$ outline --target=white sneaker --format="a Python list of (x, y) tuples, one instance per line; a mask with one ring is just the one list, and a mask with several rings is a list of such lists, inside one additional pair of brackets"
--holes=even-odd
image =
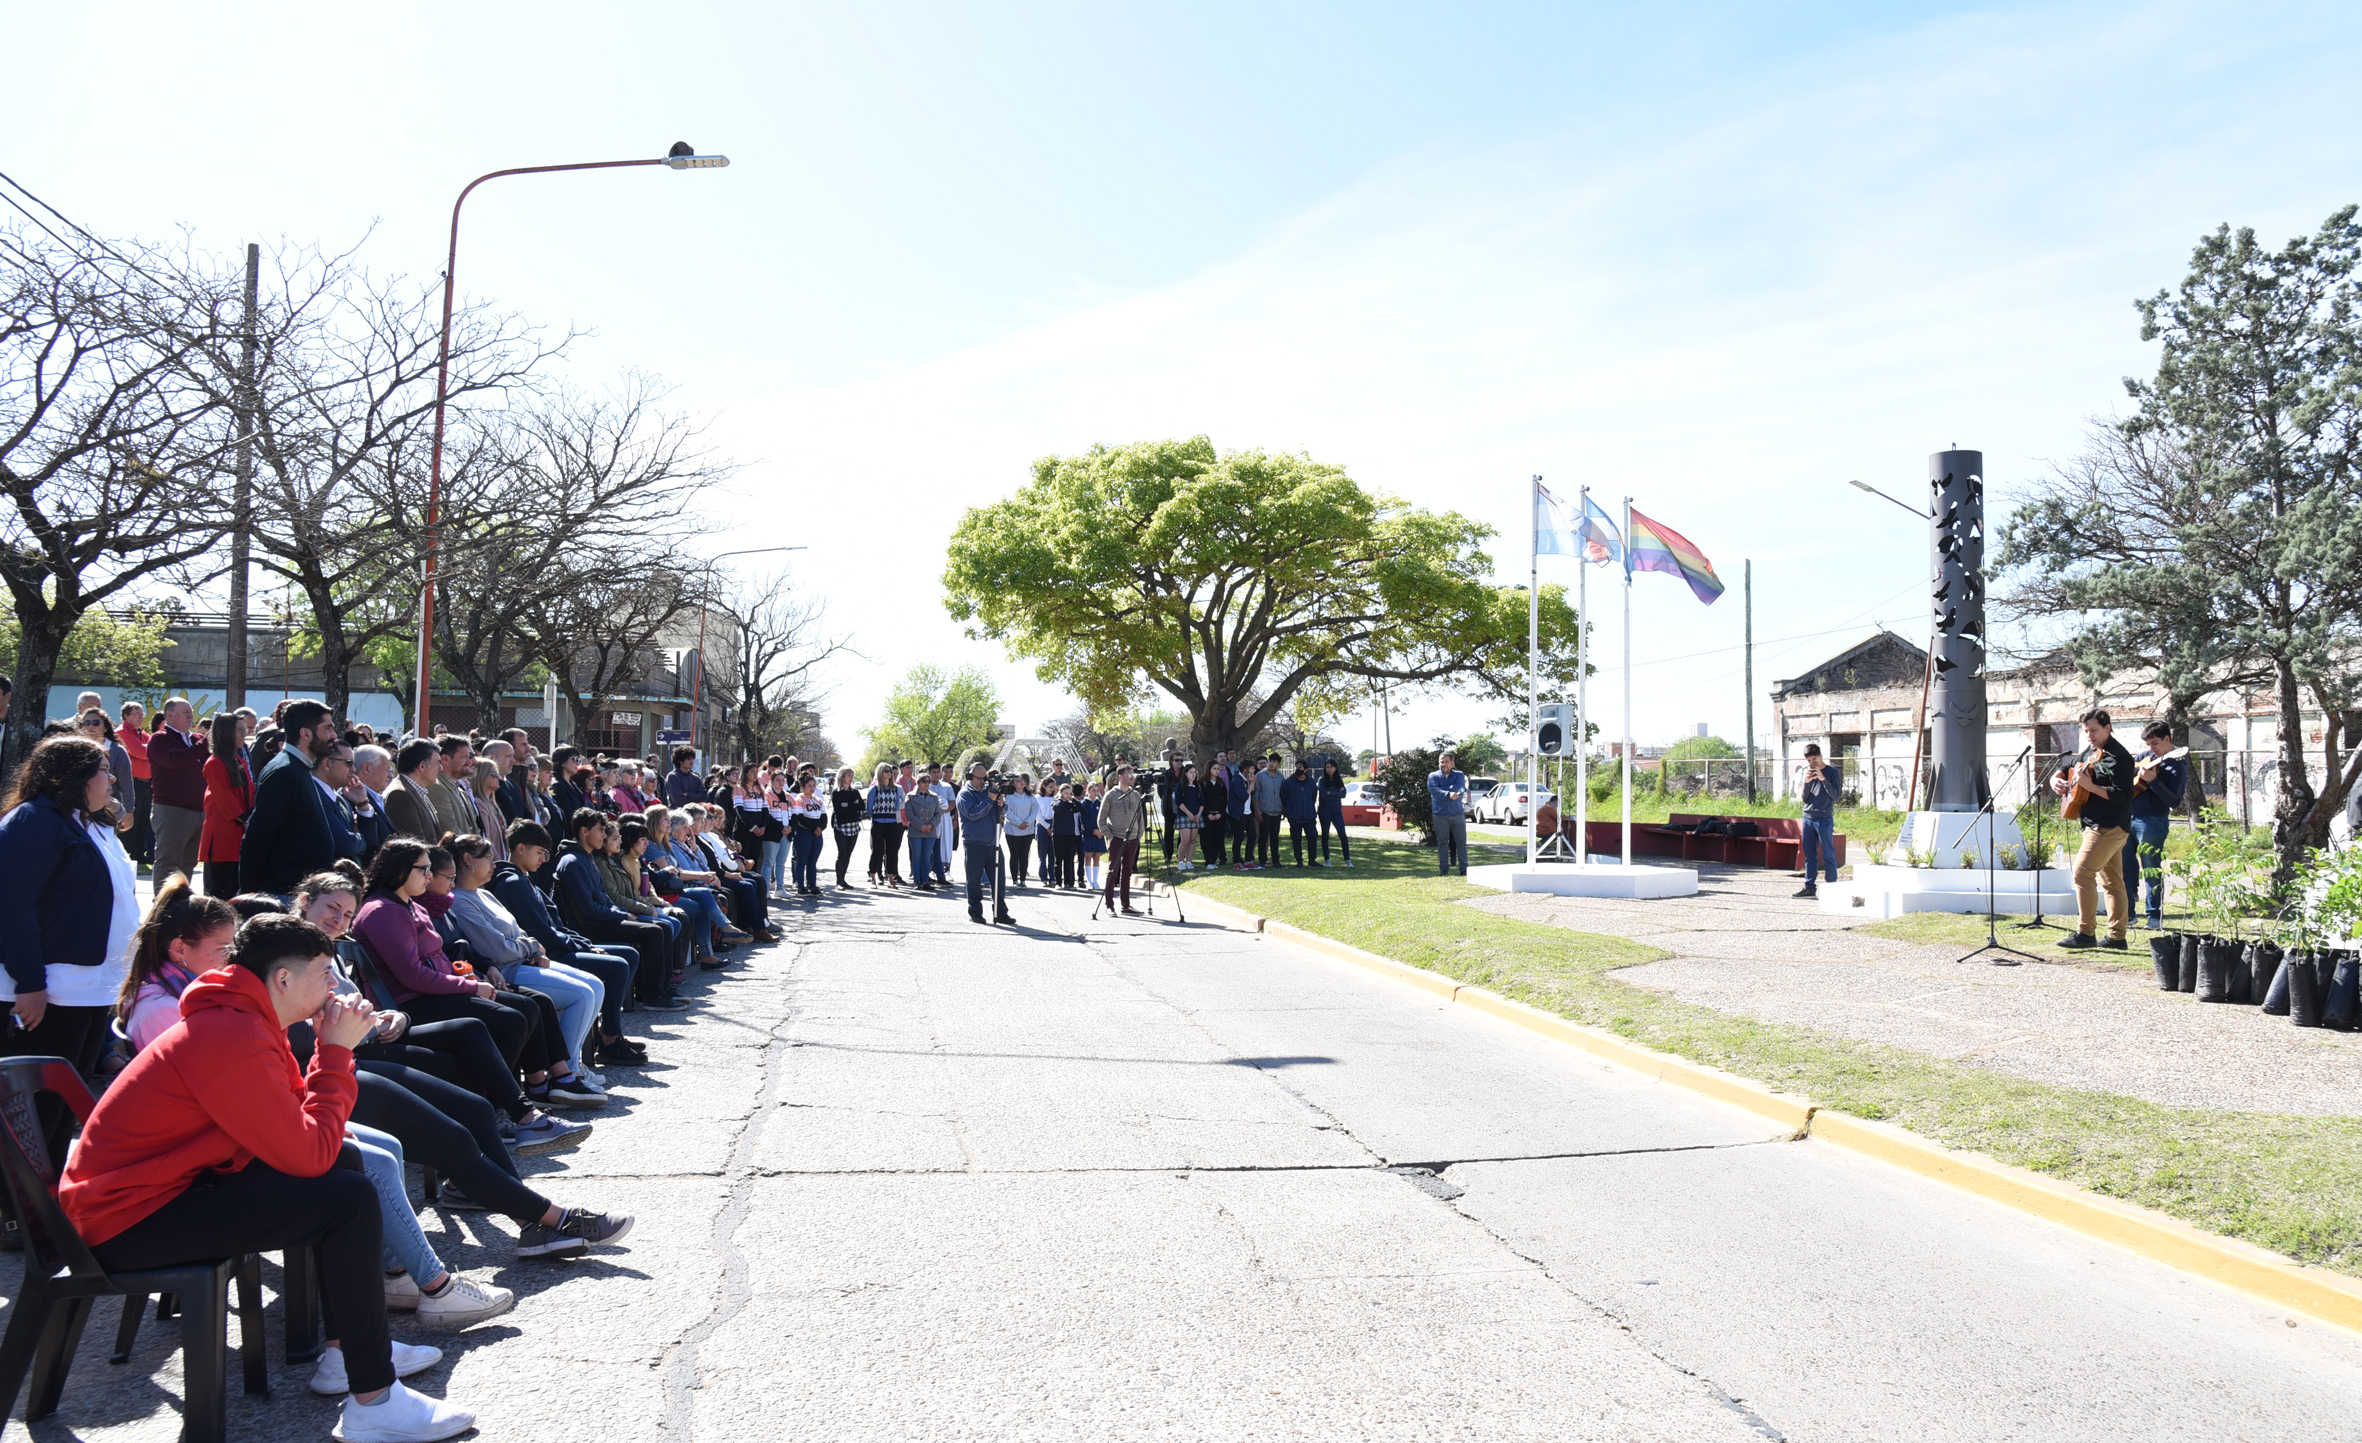
[(453, 1273), (448, 1288), (441, 1296), (422, 1295), (416, 1306), (419, 1323), (460, 1330), (506, 1313), (513, 1308), (515, 1300), (512, 1290), (479, 1283)]
[[(344, 1356), (340, 1346), (328, 1346), (322, 1351), (316, 1369), (307, 1383), (311, 1390), (326, 1397), (350, 1393)], [(391, 1343), (393, 1365), (398, 1377), (408, 1376), (432, 1367), (441, 1361), (443, 1354), (438, 1348), (407, 1344), (394, 1339)]]
[(411, 1275), (405, 1272), (386, 1275), (384, 1281), (385, 1306), (390, 1310), (409, 1310), (418, 1308), (422, 1297), (421, 1287)]
[(456, 1436), (474, 1426), (474, 1414), (449, 1403), (413, 1393), (397, 1382), (391, 1386), (377, 1404), (367, 1406), (348, 1396), (331, 1436), (345, 1443), (431, 1443)]

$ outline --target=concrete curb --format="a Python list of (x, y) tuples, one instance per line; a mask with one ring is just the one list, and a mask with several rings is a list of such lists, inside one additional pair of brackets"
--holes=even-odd
[(2143, 1258), (2362, 1337), (2362, 1282), (2211, 1233), (2163, 1214), (1971, 1152), (1951, 1149), (1900, 1128), (1835, 1112), (1730, 1073), (1663, 1053), (1499, 995), (1194, 893), (1187, 904), (1191, 912), (1392, 978), (1452, 1003), (1467, 1006), (1668, 1084), (1679, 1086), (1789, 1127), (1794, 1138), (1824, 1142), (2001, 1204)]

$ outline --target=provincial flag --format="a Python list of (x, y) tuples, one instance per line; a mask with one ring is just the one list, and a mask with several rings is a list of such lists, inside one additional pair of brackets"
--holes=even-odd
[(1584, 499), (1586, 512), (1575, 527), (1584, 562), (1592, 564), (1608, 563), (1621, 564), (1625, 555), (1621, 537), (1612, 519), (1587, 494)]
[(1537, 481), (1533, 482), (1533, 547), (1535, 555), (1575, 555), (1577, 550), (1562, 518), (1557, 498)]
[(1709, 560), (1696, 547), (1680, 534), (1634, 510), (1630, 514), (1630, 570), (1663, 572), (1682, 576), (1701, 602), (1711, 605), (1725, 590)]

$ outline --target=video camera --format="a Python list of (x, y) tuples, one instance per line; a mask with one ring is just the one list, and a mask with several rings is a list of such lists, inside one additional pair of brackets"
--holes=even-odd
[(987, 789), (1003, 797), (1014, 795), (1019, 791), (1019, 780), (1014, 777), (1004, 777), (998, 770), (989, 771), (986, 779)]

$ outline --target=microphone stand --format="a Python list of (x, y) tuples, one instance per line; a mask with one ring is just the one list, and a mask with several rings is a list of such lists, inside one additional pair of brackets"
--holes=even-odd
[[(1976, 816), (1987, 821), (1987, 844), (1983, 850), (1987, 877), (1988, 913), (1988, 942), (1957, 960), (1956, 964), (1970, 961), (1988, 952), (2003, 954), (1990, 959), (1990, 966), (2020, 966), (2024, 960), (2039, 960), (2031, 955), (1999, 943), (1997, 936), (1997, 903), (1995, 873), (1995, 829), (1993, 825), (1994, 808), (1998, 793), (1989, 789), (1988, 799)], [(2034, 749), (2029, 745), (2004, 776), (2005, 782), (2023, 767)], [(2040, 871), (2033, 872), (2037, 907), (2040, 894)]]
[(2033, 900), (2034, 908), (2030, 919), (2012, 925), (2016, 930), (2058, 930), (2045, 920), (2042, 911), (2042, 888), (2039, 873), (2048, 870), (2049, 853), (2043, 846), (2043, 826), (2048, 806), (2040, 801), (2039, 788), (2030, 788), (2032, 804), (2035, 810), (2035, 840), (2028, 860), (2036, 874)]

